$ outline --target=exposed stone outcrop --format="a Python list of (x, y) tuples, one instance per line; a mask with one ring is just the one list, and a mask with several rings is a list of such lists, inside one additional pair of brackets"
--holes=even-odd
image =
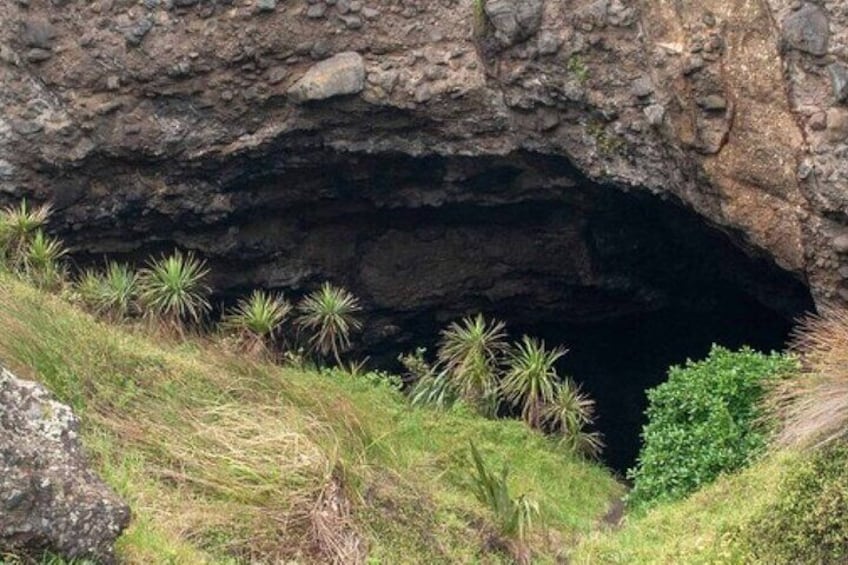
[(40, 385), (19, 379), (0, 367), (0, 553), (11, 550), (36, 553), (48, 550), (69, 558), (88, 558), (104, 563), (113, 562), (113, 543), (128, 524), (130, 516), (129, 508), (89, 469), (78, 437), (79, 423), (70, 408), (58, 402)]
[(365, 70), (362, 57), (357, 53), (345, 52), (333, 56), (314, 65), (289, 89), (288, 93), (291, 99), (298, 102), (327, 99), (331, 97), (359, 93), (364, 88)]
[[(844, 68), (848, 63), (848, 11), (841, 1), (741, 0), (685, 0), (674, 2), (615, 0), (428, 2), (413, 0), (294, 0), (287, 2), (150, 0), (138, 4), (105, 0), (76, 5), (35, 0), (0, 4), (0, 193), (54, 200), (58, 211), (56, 228), (82, 251), (139, 256), (176, 244), (197, 249), (214, 260), (224, 292), (256, 284), (294, 289), (328, 276), (356, 287), (375, 312), (388, 309), (372, 280), (373, 269), (413, 270), (406, 262), (423, 260), (390, 251), (396, 248), (391, 230), (410, 230), (421, 214), (445, 209), (456, 226), (498, 206), (536, 206), (566, 210), (576, 194), (589, 199), (610, 190), (639, 191), (681, 203), (752, 254), (763, 253), (812, 288), (817, 299), (848, 302), (848, 254), (836, 243), (848, 233), (848, 116)], [(587, 260), (561, 264), (562, 276), (591, 289), (619, 284)], [(422, 271), (462, 272), (464, 265), (448, 265), (431, 256)], [(415, 237), (423, 241), (452, 237), (453, 230), (421, 228)], [(483, 250), (476, 256), (492, 270), (501, 265)]]

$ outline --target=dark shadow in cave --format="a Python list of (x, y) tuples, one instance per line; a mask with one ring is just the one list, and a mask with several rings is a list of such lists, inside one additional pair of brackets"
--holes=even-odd
[[(607, 446), (603, 458), (607, 465), (622, 474), (636, 462), (647, 401), (645, 391), (665, 380), (669, 366), (705, 357), (713, 343), (736, 349), (746, 344), (760, 351), (782, 350), (796, 318), (815, 308), (806, 285), (766, 257), (738, 243), (741, 239), (706, 224), (703, 218), (675, 203), (652, 196), (612, 190), (600, 193), (581, 213), (581, 238), (588, 248), (588, 262), (601, 282), (594, 286), (550, 277), (550, 265), (545, 274), (522, 272), (521, 279), (533, 291), (493, 300), (486, 292), (465, 294), (459, 302), (421, 312), (401, 322), (408, 350), (424, 343), (433, 352), (437, 331), (457, 315), (480, 312), (506, 321), (513, 339), (525, 333), (543, 338), (549, 344), (563, 344), (570, 350), (559, 366), (560, 373), (573, 376), (597, 402), (597, 427), (604, 435)], [(464, 225), (532, 225), (546, 238), (563, 216), (556, 205), (458, 212)], [(387, 352), (381, 344), (368, 351), (396, 370), (390, 363), (401, 350), (395, 341)], [(549, 292), (539, 292), (540, 287), (562, 285)], [(440, 221), (447, 222), (452, 215), (444, 212)], [(486, 240), (479, 243), (485, 253)]]
[[(814, 306), (805, 283), (744, 243), (744, 235), (724, 232), (670, 198), (591, 183), (563, 157), (520, 152), (505, 156), (465, 157), (347, 154), (291, 141), (292, 145), (226, 162), (225, 167), (173, 172), (190, 187), (200, 174), (233, 209), (227, 213), (188, 206), (147, 209), (138, 195), (115, 193), (112, 205), (99, 199), (88, 204), (94, 218), (67, 218), (63, 238), (76, 249), (80, 264), (99, 263), (103, 254), (141, 264), (148, 256), (178, 246), (196, 249), (209, 259), (218, 300), (228, 304), (257, 286), (282, 291), (294, 299), (328, 279), (360, 295), (367, 310), (366, 330), (351, 358), (370, 356), (374, 365), (398, 371), (397, 355), (425, 345), (432, 351), (439, 330), (453, 319), (478, 312), (505, 320), (516, 340), (525, 332), (571, 349), (560, 369), (582, 383), (598, 402), (598, 425), (609, 443), (604, 460), (619, 472), (632, 465), (638, 450), (646, 390), (664, 379), (669, 365), (703, 357), (713, 342), (735, 348), (745, 344), (764, 350), (782, 348), (795, 318)], [(101, 214), (111, 206), (122, 214)]]
[(668, 367), (705, 357), (713, 342), (734, 349), (747, 345), (762, 351), (778, 350), (783, 347), (792, 325), (791, 321), (740, 294), (728, 293), (710, 309), (671, 308), (594, 324), (549, 323), (523, 328), (528, 333), (543, 336), (551, 343), (566, 343), (571, 350), (559, 365), (559, 373), (573, 376), (597, 402), (597, 429), (604, 434), (606, 445), (602, 458), (609, 467), (622, 473), (633, 466), (640, 448), (640, 431), (645, 422), (643, 413), (647, 405), (646, 390), (664, 381)]

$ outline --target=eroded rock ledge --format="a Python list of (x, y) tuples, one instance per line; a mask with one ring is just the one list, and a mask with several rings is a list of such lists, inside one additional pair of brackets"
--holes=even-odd
[[(446, 204), (490, 211), (504, 204), (563, 208), (614, 190), (629, 190), (679, 202), (755, 256), (761, 253), (811, 287), (817, 299), (848, 302), (848, 162), (843, 157), (848, 148), (848, 8), (836, 0), (811, 3), (785, 0), (672, 2), (609, 0), (485, 2), (477, 9), (471, 1), (275, 0), (102, 0), (81, 4), (53, 0), (17, 0), (0, 6), (0, 192), (54, 200), (60, 212), (56, 227), (83, 252), (140, 255), (178, 243), (207, 253), (229, 277), (218, 282), (224, 289), (253, 284), (294, 288), (317, 277), (346, 278), (350, 269), (392, 269), (371, 259), (362, 246), (373, 220), (372, 207), (416, 223), (419, 213), (440, 214)], [(571, 279), (589, 280), (587, 262), (561, 263)], [(325, 216), (345, 218), (351, 230), (322, 230)], [(532, 213), (520, 233), (537, 249)], [(422, 270), (451, 269), (432, 256)], [(423, 262), (422, 256), (396, 256), (398, 261)], [(365, 287), (373, 309), (384, 308)], [(391, 235), (382, 234), (389, 249), (398, 245)], [(441, 238), (439, 230), (415, 238)]]

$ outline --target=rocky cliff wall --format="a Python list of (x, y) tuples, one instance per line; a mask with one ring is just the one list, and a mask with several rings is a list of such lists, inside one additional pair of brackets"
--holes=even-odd
[[(621, 311), (677, 283), (641, 285), (639, 275), (598, 259), (597, 232), (631, 242), (632, 262), (673, 260), (675, 253), (652, 253), (674, 243), (626, 237), (629, 207), (644, 218), (642, 203), (610, 195), (627, 192), (674, 203), (724, 233), (726, 242), (766, 261), (719, 279), (755, 277), (772, 263), (810, 287), (818, 300), (848, 301), (848, 160), (848, 8), (840, 1), (736, 0), (514, 0), (457, 1), (379, 0), (4, 0), (0, 10), (0, 195), (53, 200), (59, 212), (55, 227), (83, 255), (117, 254), (135, 258), (176, 244), (201, 251), (215, 263), (222, 292), (256, 285), (297, 289), (328, 276), (355, 287), (374, 311), (389, 311), (418, 300), (447, 303), (470, 290), (484, 300), (528, 295), (527, 272), (557, 291), (550, 302), (575, 293), (572, 304), (590, 305), (579, 289), (626, 289)], [(795, 282), (744, 287), (777, 309), (798, 297)], [(616, 209), (615, 224), (596, 219), (603, 209)], [(688, 227), (674, 237), (688, 239)]]

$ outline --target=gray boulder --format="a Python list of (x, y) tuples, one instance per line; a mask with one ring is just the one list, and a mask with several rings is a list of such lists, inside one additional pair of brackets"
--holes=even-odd
[(355, 52), (342, 52), (314, 65), (289, 89), (288, 94), (291, 99), (296, 102), (301, 102), (327, 99), (332, 97), (359, 93), (364, 88), (365, 74), (364, 62), (361, 56)]
[(47, 550), (68, 558), (89, 558), (101, 563), (114, 562), (113, 543), (130, 522), (130, 509), (89, 468), (79, 438), (79, 421), (69, 407), (60, 403), (41, 385), (19, 379), (0, 367), (0, 551), (18, 551), (24, 553), (36, 553)]
[(484, 5), (484, 11), (494, 30), (494, 37), (502, 47), (508, 47), (528, 39), (538, 32), (541, 25), (543, 9), (543, 0), (487, 0)]
[(833, 63), (828, 66), (828, 70), (830, 75), (833, 95), (837, 103), (841, 103), (848, 102), (848, 66), (840, 63)]
[(827, 15), (820, 7), (813, 4), (807, 4), (787, 17), (783, 22), (782, 31), (783, 40), (792, 48), (815, 55), (823, 55), (827, 53), (830, 33)]

